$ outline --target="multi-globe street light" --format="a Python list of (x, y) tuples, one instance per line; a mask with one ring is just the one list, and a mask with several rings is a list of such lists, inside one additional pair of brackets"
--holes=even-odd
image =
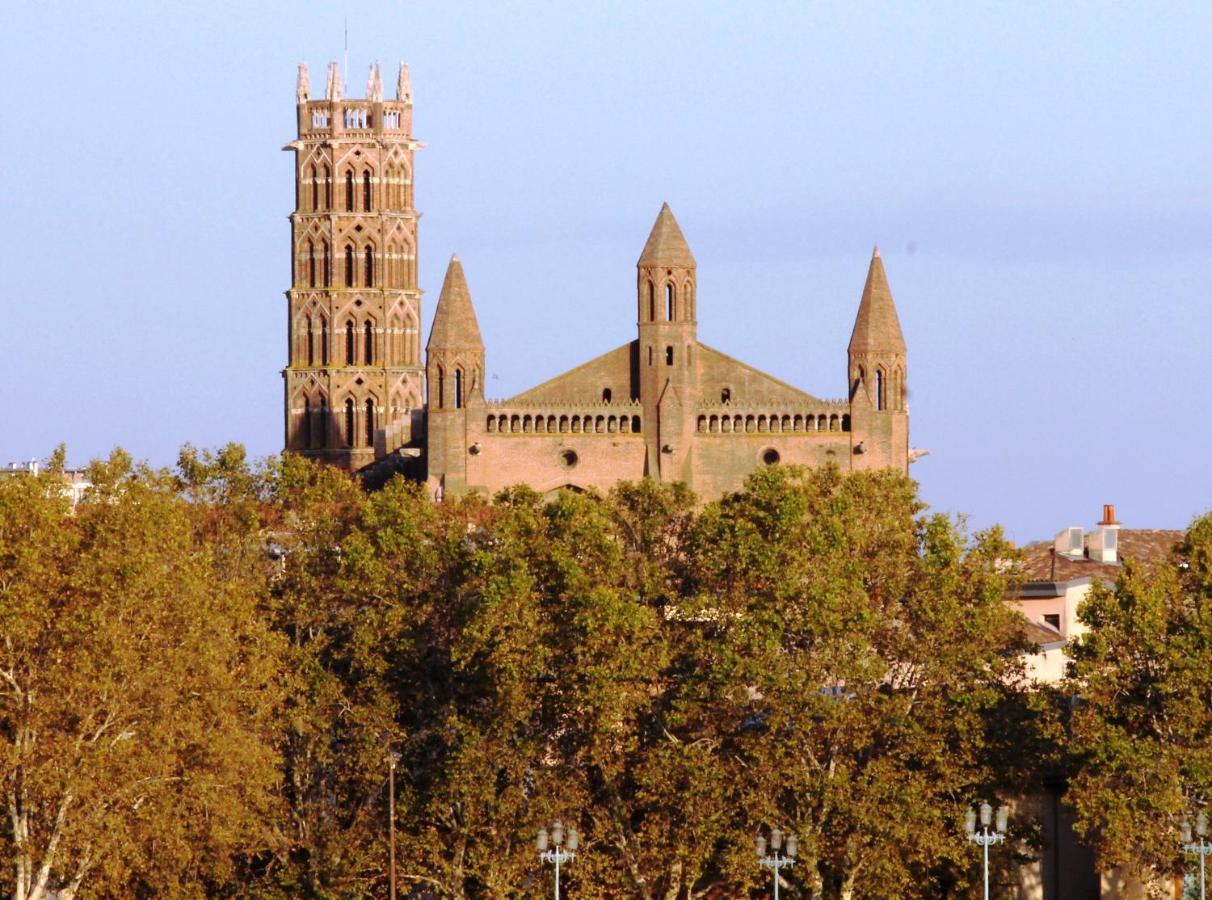
[(999, 806), (996, 813), (996, 822), (994, 823), (992, 806), (985, 801), (979, 808), (980, 831), (977, 830), (978, 810), (969, 808), (965, 815), (965, 826), (968, 840), (980, 845), (983, 849), (984, 889), (984, 900), (990, 900), (989, 872), (989, 847), (1005, 839), (1008, 822), (1008, 809), (1004, 806)]
[(1184, 820), (1181, 825), (1181, 838), (1185, 853), (1199, 856), (1200, 872), (1200, 900), (1206, 900), (1206, 857), (1212, 853), (1212, 845), (1206, 841), (1208, 826), (1208, 820), (1205, 812), (1201, 811), (1196, 815), (1195, 832), (1198, 842), (1193, 841), (1192, 826), (1189, 820)]
[(780, 870), (794, 866), (798, 850), (798, 839), (794, 833), (785, 835), (777, 826), (770, 829), (769, 840), (759, 833), (755, 841), (755, 847), (760, 866), (772, 869), (774, 883), (773, 892), (774, 900), (779, 900)]
[(540, 857), (545, 862), (554, 865), (554, 899), (559, 900), (560, 894), (560, 866), (573, 860), (579, 847), (579, 835), (575, 826), (568, 828), (567, 833), (561, 820), (556, 819), (552, 824), (549, 832), (547, 828), (540, 828), (536, 842)]

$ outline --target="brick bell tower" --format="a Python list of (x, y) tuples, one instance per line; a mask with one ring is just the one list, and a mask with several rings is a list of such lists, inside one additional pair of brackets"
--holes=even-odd
[(288, 297), (288, 365), (283, 371), (285, 394), (285, 449), (355, 471), (412, 440), (414, 416), (420, 422), (424, 375), (420, 351), (421, 293), (417, 286), (417, 216), (413, 196), (414, 151), (422, 145), (411, 136), (412, 98), (407, 66), (400, 65), (395, 100), (384, 100), (379, 65), (371, 66), (365, 100), (345, 99), (338, 64), (330, 63), (324, 97), (312, 99), (307, 65), (299, 65), (297, 92), (297, 138), (283, 148), (296, 154), (296, 207), (291, 216), (293, 275)]

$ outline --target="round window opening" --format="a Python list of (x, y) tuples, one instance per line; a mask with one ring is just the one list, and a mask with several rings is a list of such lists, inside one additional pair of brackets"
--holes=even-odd
[(578, 454), (573, 450), (564, 450), (560, 455), (563, 463), (565, 467), (572, 468), (578, 463)]
[(771, 448), (764, 451), (761, 458), (764, 465), (773, 465), (779, 463), (781, 457), (778, 451), (772, 448)]

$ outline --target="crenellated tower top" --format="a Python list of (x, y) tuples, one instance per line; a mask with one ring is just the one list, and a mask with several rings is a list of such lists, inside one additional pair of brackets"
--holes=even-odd
[(344, 136), (359, 138), (372, 136), (411, 141), (412, 107), (412, 93), (408, 66), (400, 63), (395, 100), (385, 99), (380, 63), (370, 65), (365, 99), (344, 98), (340, 66), (334, 60), (328, 66), (323, 97), (313, 97), (307, 63), (301, 63), (298, 68), (296, 99), (299, 115), (299, 139), (327, 139)]

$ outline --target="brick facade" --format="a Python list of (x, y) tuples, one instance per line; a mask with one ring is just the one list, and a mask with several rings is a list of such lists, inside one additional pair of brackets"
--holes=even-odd
[[(412, 205), (411, 98), (403, 66), (397, 102), (383, 103), (373, 68), (366, 101), (342, 100), (334, 63), (325, 100), (311, 101), (305, 68), (300, 70), (298, 139), (287, 147), (296, 151), (299, 202), (292, 218), (296, 275), (290, 298), (291, 363), (286, 370), (286, 447), (357, 471), (376, 461), (411, 460), (437, 496), (527, 483), (538, 490), (609, 488), (613, 483), (645, 477), (684, 482), (706, 499), (737, 488), (754, 468), (782, 462), (817, 466), (831, 461), (846, 469), (891, 467), (905, 471), (909, 462), (906, 348), (878, 249), (871, 259), (848, 351), (846, 399), (823, 401), (697, 341), (697, 277), (694, 257), (668, 205), (662, 207), (637, 263), (636, 339), (505, 401), (484, 398), (485, 351), (462, 265), (456, 256), (450, 261), (427, 346), (424, 386), (419, 357), (420, 294), (416, 287), (416, 213)], [(312, 255), (317, 242), (341, 249), (329, 279), (314, 287)], [(374, 283), (364, 261), (367, 246), (384, 275)], [(315, 168), (334, 177), (335, 202), (328, 202), (326, 174), (317, 190)], [(351, 284), (344, 268), (351, 246), (356, 270)], [(352, 172), (354, 195), (346, 196)]]

